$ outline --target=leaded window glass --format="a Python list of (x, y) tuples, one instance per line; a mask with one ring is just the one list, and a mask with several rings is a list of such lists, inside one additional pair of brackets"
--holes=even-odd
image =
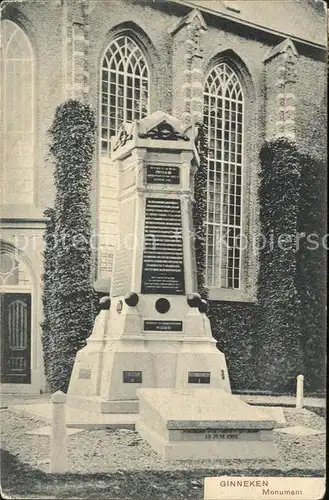
[(101, 78), (101, 108), (100, 112), (101, 120), (101, 149), (102, 153), (110, 154), (110, 143), (111, 137), (117, 133), (121, 123), (128, 122), (145, 117), (149, 111), (149, 72), (147, 62), (142, 51), (134, 40), (125, 34), (114, 39), (107, 49), (103, 59)]
[(242, 227), (243, 185), (243, 137), (244, 115), (244, 99), (242, 86), (236, 73), (227, 63), (223, 62), (215, 66), (207, 75), (204, 92), (204, 122), (208, 135), (207, 205), (206, 226), (206, 266), (207, 272), (206, 281), (208, 287), (239, 289), (241, 285), (241, 249)]

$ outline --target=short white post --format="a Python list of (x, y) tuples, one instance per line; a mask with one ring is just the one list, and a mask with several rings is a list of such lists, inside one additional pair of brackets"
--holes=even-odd
[(302, 409), (303, 407), (303, 392), (304, 376), (300, 374), (300, 375), (297, 376), (297, 381), (296, 400), (296, 409)]
[(65, 423), (65, 408), (66, 396), (62, 391), (58, 391), (51, 395), (52, 409), (52, 419), (51, 438), (50, 461), (50, 473), (66, 473), (68, 469), (67, 448), (66, 421)]

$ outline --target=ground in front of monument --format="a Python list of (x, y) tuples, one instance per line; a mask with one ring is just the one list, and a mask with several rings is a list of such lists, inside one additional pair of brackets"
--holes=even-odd
[[(69, 466), (68, 473), (61, 475), (49, 474), (49, 456), (50, 436), (46, 429), (50, 430), (49, 421), (38, 419), (29, 414), (15, 411), (23, 402), (8, 396), (2, 400), (1, 420), (2, 445), (1, 470), (1, 482), (4, 496), (14, 498), (103, 498), (109, 500), (137, 500), (141, 499), (168, 500), (193, 499), (203, 500), (204, 477), (225, 475), (234, 476), (248, 476), (323, 477), (325, 465), (325, 427), (324, 408), (306, 408), (298, 410), (292, 407), (284, 407), (283, 411), (286, 421), (286, 428), (278, 428), (273, 432), (279, 455), (275, 460), (264, 459), (242, 460), (233, 459), (217, 460), (189, 460), (183, 461), (163, 460), (136, 431), (126, 429), (70, 430), (67, 437)], [(48, 399), (44, 396), (38, 403), (48, 404)]]

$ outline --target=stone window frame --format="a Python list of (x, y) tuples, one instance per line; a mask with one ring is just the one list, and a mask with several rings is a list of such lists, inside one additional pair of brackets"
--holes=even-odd
[[(0, 241), (0, 283), (1, 289), (8, 288), (12, 288), (15, 290), (24, 288), (23, 289), (32, 290), (32, 281), (29, 269), (24, 260), (21, 259), (19, 255), (15, 254), (14, 252), (8, 245), (6, 246)], [(5, 262), (4, 258), (9, 260), (9, 263), (7, 260), (7, 267), (2, 264)]]
[[(2, 203), (13, 205), (17, 204), (17, 191), (14, 200), (8, 199), (6, 195), (7, 191), (6, 180), (6, 173), (7, 167), (5, 159), (5, 145), (7, 142), (7, 136), (11, 134), (17, 134), (27, 136), (31, 139), (27, 141), (31, 146), (31, 150), (29, 156), (30, 160), (31, 189), (29, 191), (29, 200), (27, 204), (34, 204), (34, 195), (35, 173), (34, 168), (36, 125), (36, 98), (35, 94), (36, 78), (36, 56), (31, 38), (22, 24), (13, 20), (9, 17), (5, 17), (1, 22), (1, 33), (5, 23), (13, 30), (10, 36), (9, 42), (5, 48), (6, 51), (14, 37), (18, 34), (22, 36), (22, 40), (26, 47), (29, 57), (19, 58), (6, 58), (6, 54), (4, 54), (4, 47), (0, 47), (0, 56), (1, 72), (4, 82), (1, 92), (1, 108), (3, 117), (1, 125), (2, 146), (3, 166), (2, 178), (3, 190), (3, 194)], [(6, 94), (6, 71), (7, 61), (13, 61), (17, 62), (30, 63), (29, 69), (31, 78), (30, 82), (31, 86), (30, 98), (24, 100), (29, 106), (29, 110), (26, 111), (26, 115), (30, 116), (30, 128), (28, 131), (24, 130), (16, 130), (8, 131), (6, 128), (7, 105), (8, 100)], [(13, 84), (14, 92), (21, 90), (18, 86)], [(21, 16), (15, 16), (20, 18)]]
[(101, 97), (102, 89), (102, 74), (103, 62), (106, 52), (114, 40), (122, 36), (127, 36), (138, 46), (144, 57), (148, 70), (148, 115), (154, 110), (152, 105), (157, 92), (154, 83), (154, 70), (158, 65), (158, 57), (152, 42), (142, 28), (133, 22), (125, 22), (112, 28), (108, 33), (101, 48), (98, 64), (98, 71), (99, 77), (97, 95), (97, 122), (99, 126), (98, 149), (100, 158), (111, 158), (110, 153), (102, 152), (101, 141), (101, 111), (102, 101)]
[(256, 285), (258, 269), (258, 255), (256, 247), (253, 243), (256, 234), (258, 234), (257, 211), (259, 210), (257, 192), (257, 177), (258, 159), (255, 166), (256, 160), (255, 148), (258, 144), (255, 135), (249, 126), (249, 117), (253, 116), (253, 126), (256, 126), (257, 119), (255, 117), (256, 109), (255, 105), (256, 101), (255, 89), (250, 72), (242, 59), (232, 50), (226, 50), (213, 57), (204, 66), (203, 77), (203, 90), (205, 87), (206, 79), (213, 68), (221, 63), (225, 63), (232, 68), (238, 78), (242, 88), (244, 96), (244, 123), (243, 130), (244, 156), (242, 165), (244, 178), (242, 190), (243, 194), (243, 202), (241, 210), (242, 214), (243, 242), (244, 249), (241, 254), (241, 264), (240, 289), (213, 287), (208, 287), (210, 300), (242, 302), (256, 302)]

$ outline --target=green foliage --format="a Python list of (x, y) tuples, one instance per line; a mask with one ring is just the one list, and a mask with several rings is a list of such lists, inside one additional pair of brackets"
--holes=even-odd
[(261, 166), (259, 196), (261, 232), (266, 239), (266, 244), (259, 254), (258, 299), (256, 304), (211, 302), (209, 315), (214, 335), (218, 342), (218, 347), (225, 353), (233, 389), (244, 389), (287, 393), (295, 391), (296, 375), (304, 372), (306, 389), (312, 391), (324, 388), (325, 360), (325, 252), (322, 246), (311, 252), (305, 238), (299, 244), (295, 234), (303, 230), (306, 234), (315, 233), (322, 236), (325, 232), (324, 212), (325, 208), (325, 162), (300, 153), (295, 143), (283, 138), (264, 143), (260, 153)]
[(300, 234), (304, 233), (306, 237), (300, 238), (299, 249), (297, 256), (297, 284), (301, 302), (300, 312), (301, 338), (305, 369), (305, 373), (310, 375), (305, 378), (305, 390), (313, 391), (323, 387), (326, 372), (325, 363), (326, 341), (326, 312), (326, 251), (321, 240), (327, 232), (326, 209), (326, 189), (327, 183), (325, 166), (323, 161), (313, 158), (308, 155), (301, 155), (301, 162), (301, 198), (302, 202), (298, 220), (298, 230)]
[(42, 340), (44, 364), (46, 379), (48, 380), (51, 370), (51, 348), (50, 346), (52, 341), (51, 330), (51, 304), (53, 287), (52, 283), (55, 267), (54, 237), (55, 229), (55, 212), (53, 208), (49, 208), (44, 211), (44, 215), (46, 219), (46, 225), (43, 238), (44, 242), (44, 263), (43, 286), (43, 297), (42, 297), (44, 316), (44, 320), (42, 324)]
[(94, 149), (95, 123), (94, 114), (89, 106), (74, 100), (70, 100), (57, 107), (51, 132), (52, 138), (51, 152), (55, 162), (54, 176), (56, 192), (54, 210), (49, 228), (54, 236), (55, 248), (53, 252), (45, 250), (45, 274), (47, 274), (47, 284), (44, 294), (44, 306), (45, 322), (43, 332), (43, 343), (47, 366), (46, 371), (47, 381), (52, 392), (58, 390), (67, 390), (71, 372), (77, 351), (85, 345), (85, 340), (90, 334), (94, 317), (94, 294), (91, 284), (91, 249), (90, 245), (91, 229), (90, 193), (91, 187), (91, 168)]
[(232, 389), (255, 389), (259, 388), (254, 354), (255, 344), (253, 338), (253, 324), (256, 305), (247, 303), (223, 302), (219, 302), (211, 301), (208, 316), (210, 320), (214, 337), (217, 339), (217, 346), (225, 355)]
[(268, 243), (260, 253), (260, 269), (258, 279), (258, 295), (259, 307), (255, 316), (255, 347), (254, 352), (258, 379), (264, 389), (294, 391), (296, 376), (304, 371), (301, 356), (301, 343), (299, 298), (296, 283), (296, 259), (295, 242), (300, 201), (300, 157), (296, 145), (283, 137), (264, 144), (260, 154), (261, 164), (261, 181), (259, 190), (261, 231)]
[(197, 275), (198, 292), (200, 293), (201, 297), (206, 299), (208, 296), (208, 290), (205, 283), (206, 271), (206, 237), (205, 226), (207, 203), (205, 194), (207, 190), (207, 139), (203, 124), (198, 124), (198, 134), (196, 140), (196, 145), (200, 160), (199, 165), (194, 177), (194, 194), (193, 217), (193, 222), (195, 238), (195, 252)]

